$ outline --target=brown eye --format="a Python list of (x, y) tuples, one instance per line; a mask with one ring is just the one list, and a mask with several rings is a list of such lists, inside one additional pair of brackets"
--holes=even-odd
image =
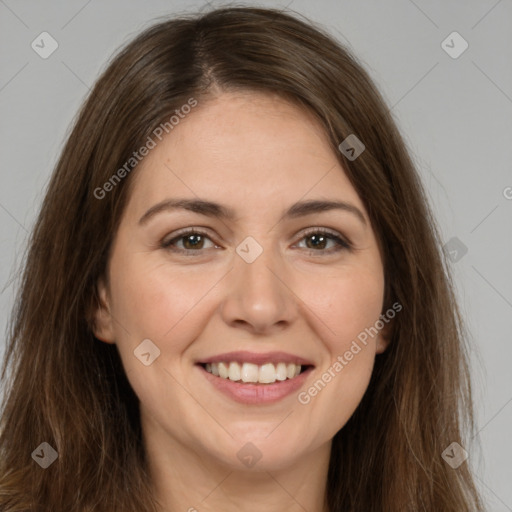
[[(205, 243), (208, 239), (212, 243), (211, 247), (215, 246), (207, 234), (196, 230), (189, 230), (178, 235), (166, 241), (162, 242), (161, 247), (179, 252), (197, 252), (203, 249), (206, 249), (210, 247), (205, 247)], [(183, 245), (180, 247), (180, 243)]]
[[(337, 234), (321, 229), (316, 229), (305, 234), (301, 240), (306, 240), (306, 249), (313, 253), (330, 253), (339, 251), (343, 249), (350, 249), (351, 245)], [(334, 246), (328, 247), (329, 242), (334, 242)]]
[(203, 248), (204, 243), (204, 239), (203, 235), (197, 234), (191, 234), (180, 237), (183, 241), (184, 248), (188, 250), (189, 249), (199, 249)]
[(309, 235), (304, 239), (311, 241), (311, 245), (306, 242), (306, 244), (308, 248), (317, 249), (325, 249), (329, 238), (323, 234), (312, 234), (314, 235)]

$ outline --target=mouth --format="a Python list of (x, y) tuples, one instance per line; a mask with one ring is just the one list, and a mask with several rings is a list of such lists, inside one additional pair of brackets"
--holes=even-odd
[(247, 404), (259, 404), (277, 401), (291, 394), (300, 388), (314, 368), (313, 364), (305, 359), (285, 353), (279, 352), (260, 354), (245, 352), (232, 352), (227, 354), (217, 355), (196, 363), (196, 365), (204, 376), (215, 388), (236, 401)]
[(216, 363), (200, 363), (200, 366), (207, 372), (216, 377), (234, 382), (249, 384), (272, 384), (293, 379), (313, 367), (311, 365), (300, 365), (293, 363), (277, 362), (279, 363), (267, 363), (260, 365), (248, 362), (228, 361), (223, 361)]

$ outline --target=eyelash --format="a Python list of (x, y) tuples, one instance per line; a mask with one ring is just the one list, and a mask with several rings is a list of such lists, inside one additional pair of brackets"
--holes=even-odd
[[(342, 250), (351, 250), (352, 248), (350, 243), (337, 234), (324, 228), (311, 228), (302, 235), (301, 241), (309, 236), (316, 234), (321, 234), (334, 241), (339, 245), (333, 248), (324, 250), (306, 249), (307, 253), (318, 255), (319, 253), (330, 254), (336, 253)], [(172, 252), (184, 254), (188, 256), (199, 256), (205, 249), (192, 250), (190, 249), (180, 249), (172, 246), (174, 242), (178, 241), (187, 236), (194, 234), (203, 236), (209, 239), (214, 243), (209, 234), (206, 232), (196, 228), (187, 228), (187, 229), (179, 233), (171, 239), (166, 241), (161, 241), (161, 247)]]

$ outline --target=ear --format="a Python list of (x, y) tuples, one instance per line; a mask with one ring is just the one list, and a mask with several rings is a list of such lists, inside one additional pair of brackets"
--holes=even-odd
[(386, 351), (390, 343), (392, 337), (394, 324), (394, 320), (389, 319), (387, 323), (383, 321), (385, 324), (383, 328), (379, 332), (376, 342), (376, 354), (380, 354)]
[(115, 343), (113, 318), (110, 311), (110, 301), (108, 295), (108, 290), (103, 278), (99, 278), (97, 285), (97, 302), (92, 313), (92, 330), (96, 338), (104, 342), (113, 344)]

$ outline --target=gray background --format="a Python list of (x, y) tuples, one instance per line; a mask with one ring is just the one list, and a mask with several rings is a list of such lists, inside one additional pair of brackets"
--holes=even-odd
[[(512, 0), (446, 1), (395, 0), (387, 1), (286, 0), (257, 2), (259, 6), (289, 7), (320, 23), (356, 53), (377, 83), (388, 102), (418, 166), (441, 227), (444, 243), (455, 237), (461, 242), (449, 242), (461, 305), (473, 338), (472, 362), (479, 433), (467, 449), (478, 483), (492, 512), (512, 511), (511, 463), (512, 385), (511, 358), (512, 300)], [(13, 301), (15, 268), (21, 263), (27, 237), (42, 199), (42, 194), (77, 109), (113, 51), (149, 24), (154, 17), (203, 8), (207, 3), (199, 1), (43, 1), (0, 0), (0, 132), (1, 156), (0, 227), (0, 321), (2, 329), (0, 357), (5, 346), (5, 327)], [(33, 40), (45, 30), (58, 42), (58, 50), (44, 60), (30, 47)], [(440, 45), (455, 30), (470, 44), (467, 50), (454, 60)], [(226, 5), (219, 2), (209, 2), (214, 6)]]

